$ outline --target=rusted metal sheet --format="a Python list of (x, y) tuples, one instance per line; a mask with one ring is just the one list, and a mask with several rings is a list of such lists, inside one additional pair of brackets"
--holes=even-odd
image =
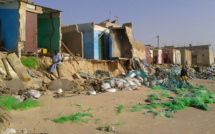
[(26, 40), (24, 48), (25, 52), (36, 52), (37, 50), (37, 14), (30, 12), (26, 12)]

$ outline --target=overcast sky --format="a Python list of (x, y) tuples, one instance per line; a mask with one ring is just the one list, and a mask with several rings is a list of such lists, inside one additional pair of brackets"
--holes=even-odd
[(115, 16), (119, 16), (119, 25), (128, 22), (133, 22), (134, 30), (133, 28), (135, 40), (145, 43), (143, 44), (149, 44), (156, 45), (156, 38), (153, 37), (160, 36), (160, 42), (161, 46), (165, 45), (169, 45), (182, 46), (190, 44), (196, 45), (205, 44), (210, 44), (215, 45), (215, 0), (33, 0), (36, 4), (62, 10), (62, 24), (67, 24), (65, 25), (93, 22), (98, 23), (105, 20), (109, 18), (110, 11), (111, 9), (111, 20), (115, 20)]

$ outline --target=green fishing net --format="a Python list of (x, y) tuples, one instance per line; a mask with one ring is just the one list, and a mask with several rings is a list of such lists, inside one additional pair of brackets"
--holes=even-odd
[(57, 123), (62, 123), (66, 122), (71, 121), (74, 123), (85, 122), (83, 123), (88, 123), (89, 119), (83, 119), (83, 117), (92, 117), (92, 113), (86, 113), (80, 114), (82, 113), (75, 113), (77, 114), (73, 114), (67, 117), (65, 116), (55, 119), (52, 120)]
[(36, 107), (42, 106), (41, 105), (41, 103), (39, 101), (31, 99), (27, 99), (26, 101), (22, 102), (21, 102), (17, 99), (13, 97), (7, 96), (0, 96), (0, 105), (6, 109), (9, 110), (25, 110), (29, 108)]

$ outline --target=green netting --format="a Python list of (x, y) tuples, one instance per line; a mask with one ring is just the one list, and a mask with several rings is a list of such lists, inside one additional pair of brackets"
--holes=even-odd
[(151, 107), (155, 109), (164, 108), (164, 105), (160, 103), (154, 103), (150, 105), (152, 106)]
[(110, 77), (110, 75), (108, 71), (104, 71), (106, 72), (99, 70), (98, 69), (95, 73), (95, 76), (98, 77)]
[(83, 119), (83, 117), (88, 117), (86, 116), (91, 117), (92, 117), (92, 113), (86, 113), (80, 114), (82, 113), (75, 113), (77, 114), (73, 114), (67, 117), (65, 116), (61, 117), (57, 119), (53, 119), (54, 122), (58, 123), (62, 123), (70, 121), (74, 122), (72, 123), (77, 123), (81, 122), (88, 123), (89, 119)]
[(152, 88), (154, 90), (158, 90), (162, 88), (156, 86)]
[(118, 112), (120, 115), (123, 111), (124, 106), (123, 105), (119, 105), (118, 108)]
[(26, 101), (22, 102), (21, 102), (17, 99), (13, 97), (7, 96), (0, 96), (0, 105), (6, 109), (9, 110), (25, 110), (29, 108), (36, 107), (42, 106), (41, 105), (41, 103), (39, 101), (31, 99), (27, 99)]
[(21, 60), (22, 64), (30, 68), (35, 68), (36, 65), (40, 65), (39, 64), (36, 58), (32, 57), (30, 58), (22, 58)]
[(138, 105), (133, 106), (132, 112), (142, 111), (141, 110), (143, 109), (141, 105), (137, 104)]
[(152, 104), (154, 101), (159, 99), (157, 95), (155, 94), (151, 94), (150, 96), (149, 94), (149, 99)]

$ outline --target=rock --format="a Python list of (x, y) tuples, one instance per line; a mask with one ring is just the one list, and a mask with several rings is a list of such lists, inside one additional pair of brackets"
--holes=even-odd
[(27, 94), (36, 99), (38, 99), (41, 95), (39, 91), (35, 90), (29, 90), (27, 93)]
[(48, 85), (48, 89), (54, 91), (56, 91), (61, 88), (63, 91), (70, 91), (74, 89), (77, 89), (77, 83), (73, 82), (75, 81), (70, 81), (66, 79), (57, 79), (53, 81), (52, 81), (50, 85)]
[(12, 92), (18, 92), (19, 90), (23, 90), (24, 88), (24, 86), (21, 80), (19, 79), (11, 79), (13, 80), (6, 81), (6, 85), (8, 89), (9, 88)]
[(27, 134), (28, 133), (26, 129), (23, 129), (22, 132), (22, 134)]

